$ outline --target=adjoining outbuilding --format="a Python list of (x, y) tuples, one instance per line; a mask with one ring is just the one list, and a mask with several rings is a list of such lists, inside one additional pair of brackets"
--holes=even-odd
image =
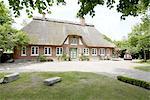
[(115, 45), (104, 38), (103, 34), (102, 34), (94, 27), (95, 26), (90, 24), (86, 24), (84, 19), (81, 19), (81, 22), (79, 23), (70, 22), (70, 21), (55, 20), (47, 18), (40, 18), (36, 17), (26, 26), (21, 30), (25, 31), (30, 37), (30, 41), (29, 45), (22, 47), (15, 48), (14, 53), (14, 59), (36, 59), (39, 55), (43, 55), (47, 57), (48, 59), (59, 60), (57, 59), (65, 54), (70, 60), (79, 60), (84, 56), (88, 57), (91, 60), (99, 59), (108, 58), (112, 56), (112, 52), (115, 47)]

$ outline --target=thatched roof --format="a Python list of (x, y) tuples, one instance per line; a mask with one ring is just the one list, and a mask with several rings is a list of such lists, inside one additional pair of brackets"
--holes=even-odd
[(82, 37), (84, 42), (87, 46), (96, 47), (114, 47), (114, 44), (113, 44), (109, 42), (105, 39), (104, 38), (103, 34), (102, 34), (95, 29), (94, 25), (90, 25), (86, 24), (84, 26), (78, 23), (75, 23), (67, 21), (63, 21), (53, 20), (45, 18), (46, 19), (38, 18), (33, 18), (33, 20), (26, 26), (22, 29), (24, 31), (28, 33), (31, 39), (30, 44), (43, 45), (62, 45), (69, 34), (70, 35), (77, 35)]

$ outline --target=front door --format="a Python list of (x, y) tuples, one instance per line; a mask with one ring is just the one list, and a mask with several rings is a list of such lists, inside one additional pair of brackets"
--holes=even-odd
[(70, 55), (71, 59), (76, 59), (77, 57), (77, 48), (70, 48)]

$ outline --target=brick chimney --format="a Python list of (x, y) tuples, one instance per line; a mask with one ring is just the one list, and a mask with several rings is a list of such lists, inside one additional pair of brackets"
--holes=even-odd
[(85, 22), (85, 18), (81, 17), (80, 18), (80, 24), (84, 26), (86, 23)]

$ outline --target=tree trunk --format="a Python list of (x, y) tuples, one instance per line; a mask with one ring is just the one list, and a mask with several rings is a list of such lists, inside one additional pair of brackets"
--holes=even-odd
[(0, 51), (0, 64), (1, 62), (1, 57), (3, 53), (3, 52)]
[(148, 52), (149, 54), (149, 58), (147, 59), (150, 59), (150, 48)]
[(146, 53), (144, 49), (144, 61), (146, 61)]

